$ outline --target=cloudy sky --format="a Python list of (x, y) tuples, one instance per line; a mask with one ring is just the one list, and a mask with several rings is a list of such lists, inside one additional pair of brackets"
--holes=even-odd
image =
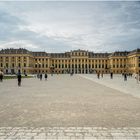
[(63, 52), (78, 49), (83, 49), (96, 52), (107, 52), (127, 50), (132, 50), (140, 47), (140, 2), (94, 2), (96, 1), (88, 2), (52, 2), (30, 2), (24, 1), (26, 2), (0, 2), (0, 49), (5, 48), (20, 48), (18, 47), (26, 48), (33, 51), (59, 52)]

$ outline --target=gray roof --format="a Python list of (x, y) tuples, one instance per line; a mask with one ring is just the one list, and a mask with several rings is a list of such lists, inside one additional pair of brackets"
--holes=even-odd
[(83, 50), (75, 50), (70, 52), (60, 53), (54, 53), (38, 52), (32, 52), (27, 50), (27, 49), (22, 48), (16, 49), (10, 48), (8, 49), (4, 49), (0, 50), (0, 54), (32, 54), (34, 56), (38, 57), (42, 57), (46, 56), (44, 57), (59, 58), (70, 58), (71, 56), (71, 52), (86, 52), (86, 56), (88, 56), (90, 58), (103, 58), (117, 56), (125, 56), (130, 55), (134, 53), (140, 53), (140, 49), (139, 48), (135, 50), (131, 51), (118, 51), (111, 53), (98, 53), (90, 52)]
[(117, 52), (111, 53), (110, 57), (111, 56), (126, 56), (131, 52), (125, 51), (120, 51), (122, 52), (118, 51)]
[(16, 49), (11, 48), (9, 49), (4, 49), (0, 50), (0, 54), (27, 54), (31, 52), (26, 49), (22, 48)]
[(32, 52), (33, 56), (40, 57), (44, 56), (48, 56), (48, 53), (44, 52)]
[(89, 52), (89, 57), (92, 58), (105, 58), (109, 56), (109, 53), (97, 53)]

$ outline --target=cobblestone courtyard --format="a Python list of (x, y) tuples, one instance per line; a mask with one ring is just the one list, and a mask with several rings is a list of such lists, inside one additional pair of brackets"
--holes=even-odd
[[(15, 131), (13, 133), (14, 127), (17, 132), (26, 128), (31, 136), (25, 138), (34, 139), (34, 138), (30, 130), (39, 128), (44, 138), (47, 138), (49, 127), (53, 132), (56, 127), (58, 133), (50, 136), (50, 139), (56, 139), (59, 137), (66, 139), (68, 138), (73, 139), (101, 139), (101, 136), (108, 138), (115, 138), (115, 134), (119, 138), (123, 137), (124, 138), (139, 139), (140, 137), (140, 133), (139, 129), (140, 123), (140, 98), (139, 98), (105, 86), (77, 75), (72, 76), (68, 75), (58, 75), (50, 76), (50, 74), (47, 81), (44, 80), (40, 81), (37, 78), (25, 79), (22, 80), (22, 86), (18, 88), (16, 80), (4, 80), (4, 82), (0, 84), (0, 139), (8, 138), (9, 137), (3, 134), (8, 134), (9, 130), (13, 135)], [(62, 133), (60, 134), (61, 129), (58, 128), (62, 128), (62, 130), (66, 130), (72, 127), (73, 134), (71, 137), (70, 134), (66, 135)], [(89, 133), (84, 137), (82, 134), (86, 132), (82, 129), (85, 129), (89, 127)], [(94, 138), (95, 131), (99, 133)], [(13, 139), (20, 139), (20, 137), (18, 136)], [(79, 131), (76, 131), (78, 127)], [(101, 133), (100, 129), (101, 129), (103, 133)], [(81, 135), (82, 131), (84, 131)], [(123, 132), (123, 136), (121, 132)], [(11, 136), (10, 134), (9, 140)]]

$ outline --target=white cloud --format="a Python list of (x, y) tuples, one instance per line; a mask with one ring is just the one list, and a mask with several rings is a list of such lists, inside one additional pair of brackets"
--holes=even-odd
[(30, 42), (22, 40), (18, 40), (20, 41), (14, 41), (6, 43), (1, 44), (0, 47), (1, 49), (6, 48), (25, 48), (30, 50), (34, 50), (35, 48), (35, 50), (40, 48), (39, 47), (35, 45), (30, 43)]
[[(13, 42), (19, 40), (24, 40), (25, 44), (30, 49), (43, 49), (51, 51), (62, 51), (74, 49), (86, 49), (97, 52), (100, 51), (114, 51), (118, 49), (122, 50), (125, 49), (133, 49), (137, 47), (140, 42), (138, 38), (140, 37), (140, 4), (137, 2), (13, 2), (9, 3), (0, 3), (2, 10), (8, 13), (17, 19), (21, 20), (16, 26), (16, 28), (10, 28), (11, 32), (8, 34), (9, 30), (8, 28), (2, 35), (8, 36), (2, 39), (7, 42)], [(1, 46), (3, 41), (0, 41)], [(23, 20), (23, 24), (21, 23)]]

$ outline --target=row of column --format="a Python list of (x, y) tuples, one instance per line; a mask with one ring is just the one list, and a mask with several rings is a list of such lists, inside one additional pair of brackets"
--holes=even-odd
[[(24, 61), (24, 57), (21, 57), (21, 60), (20, 61), (18, 61), (18, 57), (14, 57), (15, 60), (14, 61), (12, 61), (12, 57), (8, 57), (8, 61), (6, 61), (6, 57), (3, 57), (3, 67), (6, 66), (6, 63), (8, 63), (8, 67), (11, 68), (13, 67), (12, 64), (14, 64), (14, 67), (18, 67), (18, 64), (20, 63), (22, 68), (24, 66), (24, 63), (26, 63), (26, 66), (29, 66), (29, 57), (26, 57), (26, 61)], [(5, 64), (5, 65), (4, 65)]]

